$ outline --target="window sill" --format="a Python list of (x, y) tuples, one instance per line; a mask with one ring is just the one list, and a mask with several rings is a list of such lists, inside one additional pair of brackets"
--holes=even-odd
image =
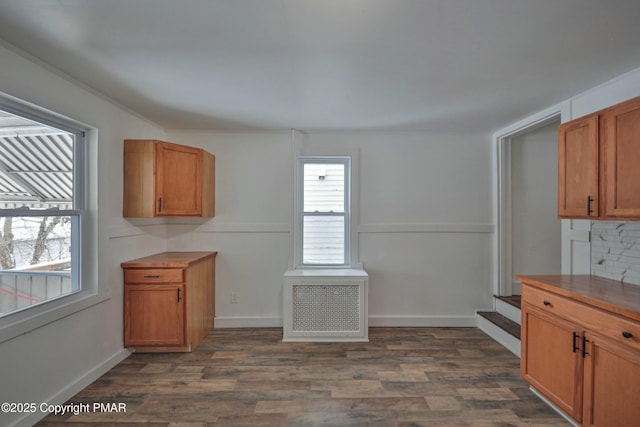
[(109, 299), (111, 294), (101, 294), (85, 292), (80, 293), (46, 303), (38, 307), (34, 307), (28, 310), (10, 315), (0, 320), (0, 343), (8, 341), (18, 336), (23, 335), (44, 326), (100, 303)]
[(346, 267), (342, 268), (302, 268), (291, 270), (287, 270), (284, 274), (285, 277), (368, 277), (368, 274), (362, 269), (358, 269)]

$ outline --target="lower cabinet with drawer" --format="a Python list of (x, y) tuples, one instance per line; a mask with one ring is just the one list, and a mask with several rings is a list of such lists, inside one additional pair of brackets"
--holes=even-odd
[(179, 351), (190, 352), (204, 339), (213, 327), (215, 308), (215, 260), (216, 252), (168, 252), (122, 263), (124, 274), (124, 347), (134, 347), (138, 352)]
[(573, 419), (585, 426), (640, 426), (640, 407), (635, 400), (640, 394), (640, 305), (640, 287), (591, 276), (518, 276), (522, 283), (521, 376), (533, 387)]

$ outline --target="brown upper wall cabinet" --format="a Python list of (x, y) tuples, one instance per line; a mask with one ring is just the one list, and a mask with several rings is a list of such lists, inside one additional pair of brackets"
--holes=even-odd
[(562, 218), (583, 219), (640, 220), (640, 149), (640, 97), (639, 97), (563, 124), (559, 127), (558, 178), (558, 216)]
[(124, 140), (124, 168), (123, 217), (213, 217), (215, 213), (215, 156), (201, 149), (155, 140)]
[(565, 218), (586, 218), (599, 216), (599, 183), (598, 179), (599, 159), (599, 115), (595, 114), (562, 124), (559, 129), (559, 137), (558, 168), (559, 172), (558, 185), (558, 208), (559, 216)]
[(606, 185), (605, 216), (609, 218), (632, 219), (640, 220), (640, 98), (636, 98), (630, 101), (609, 108), (603, 114), (605, 126), (605, 145), (606, 151), (604, 168)]

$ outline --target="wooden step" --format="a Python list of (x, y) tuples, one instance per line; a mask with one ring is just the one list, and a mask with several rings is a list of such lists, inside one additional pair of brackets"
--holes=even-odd
[(498, 299), (519, 309), (521, 309), (521, 295), (514, 295), (512, 296), (496, 296), (494, 297)]
[(478, 315), (486, 319), (497, 326), (505, 331), (514, 337), (520, 340), (520, 325), (504, 316), (498, 313), (494, 312), (486, 312), (478, 312)]

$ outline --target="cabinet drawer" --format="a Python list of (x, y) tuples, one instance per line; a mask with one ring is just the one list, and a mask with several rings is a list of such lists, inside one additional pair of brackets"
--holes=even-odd
[(183, 273), (184, 269), (125, 269), (124, 274), (124, 279), (125, 283), (183, 283), (184, 279)]
[(528, 304), (546, 312), (568, 320), (574, 320), (580, 316), (580, 310), (587, 307), (579, 303), (570, 300), (564, 297), (542, 290), (528, 286), (523, 282), (522, 297), (522, 304)]
[(585, 307), (580, 318), (582, 323), (588, 331), (595, 333), (636, 350), (640, 352), (640, 323), (620, 316), (589, 307)]
[(522, 300), (523, 304), (534, 306), (546, 312), (578, 324), (585, 329), (640, 351), (640, 323), (587, 305), (582, 303), (573, 301), (561, 296), (523, 284)]

